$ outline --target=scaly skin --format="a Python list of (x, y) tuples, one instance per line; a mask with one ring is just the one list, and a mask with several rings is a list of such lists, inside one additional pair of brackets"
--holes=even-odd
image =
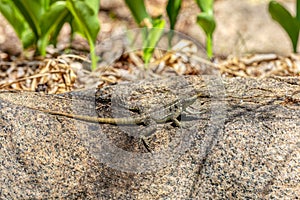
[[(104, 118), (79, 115), (67, 113), (55, 111), (41, 109), (31, 108), (39, 111), (53, 115), (62, 116), (79, 120), (96, 123), (110, 124), (119, 125), (117, 124), (124, 125), (139, 124), (146, 123), (146, 119), (150, 119), (155, 121), (157, 123), (163, 123), (169, 121), (174, 121), (185, 109), (193, 104), (201, 94), (197, 94), (187, 99), (182, 99), (176, 100), (176, 101), (158, 108), (151, 112), (146, 114), (142, 114), (140, 117), (130, 118)], [(156, 115), (161, 113), (165, 113), (165, 115), (163, 116), (158, 116)], [(179, 124), (176, 121), (175, 124)]]
[(132, 118), (104, 118), (79, 115), (49, 110), (45, 110), (33, 108), (34, 109), (48, 114), (62, 116), (79, 120), (95, 123), (122, 125), (143, 124), (147, 126), (140, 134), (140, 138), (146, 149), (151, 153), (148, 143), (148, 138), (156, 131), (157, 127), (157, 123), (164, 123), (168, 121), (172, 121), (177, 127), (181, 126), (180, 122), (177, 119), (181, 114), (184, 111), (196, 101), (201, 95), (200, 93), (189, 98), (183, 99), (178, 99), (171, 103), (158, 108), (151, 111), (138, 117)]

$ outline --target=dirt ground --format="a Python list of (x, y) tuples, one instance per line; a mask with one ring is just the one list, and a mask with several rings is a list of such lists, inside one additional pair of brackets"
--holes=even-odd
[[(53, 93), (65, 92), (70, 90), (96, 87), (103, 84), (110, 84), (125, 81), (132, 81), (147, 77), (170, 76), (163, 72), (171, 70), (171, 74), (182, 75), (192, 75), (201, 74), (208, 69), (217, 69), (223, 76), (264, 77), (272, 75), (283, 76), (300, 76), (300, 56), (292, 53), (292, 46), (287, 35), (279, 25), (272, 20), (268, 12), (268, 0), (215, 0), (214, 9), (217, 25), (214, 36), (214, 63), (210, 63), (205, 70), (192, 69), (188, 66), (190, 62), (183, 64), (177, 61), (168, 65), (163, 65), (161, 73), (157, 73), (157, 69), (151, 69), (151, 74), (145, 74), (140, 62), (129, 62), (134, 60), (139, 61), (138, 56), (128, 57), (124, 60), (114, 60), (112, 67), (108, 69), (105, 65), (99, 64), (99, 68), (91, 73), (89, 66), (84, 66), (83, 62), (70, 59), (62, 64), (60, 59), (55, 60), (57, 55), (65, 56), (65, 49), (69, 50), (67, 54), (86, 56), (89, 51), (88, 44), (83, 38), (76, 36), (69, 49), (70, 33), (70, 27), (65, 24), (58, 39), (57, 48), (49, 47), (47, 57), (54, 60), (26, 57), (29, 53), (25, 51), (25, 56), (11, 56), (18, 55), (22, 52), (21, 44), (12, 28), (0, 14), (0, 89), (18, 89), (36, 91), (46, 88), (48, 92)], [(98, 42), (111, 38), (128, 30), (136, 29), (137, 26), (123, 0), (102, 0), (99, 15), (101, 30), (98, 36)], [(195, 39), (205, 46), (205, 36), (202, 30), (196, 23), (196, 16), (200, 11), (194, 0), (183, 0), (182, 7), (175, 29)], [(161, 15), (168, 21), (165, 10), (167, 0), (145, 0), (147, 10), (153, 17)], [(295, 7), (296, 1), (282, 0), (283, 4), (291, 10)], [(167, 60), (154, 57), (162, 62)], [(103, 52), (112, 52), (111, 48)], [(205, 51), (200, 56), (205, 58)], [(64, 71), (58, 75), (57, 71)]]
[[(217, 27), (214, 36), (214, 49), (215, 55), (220, 55), (224, 56), (231, 55), (243, 55), (249, 53), (276, 53), (282, 55), (286, 55), (292, 52), (292, 48), (287, 35), (278, 24), (273, 21), (268, 13), (267, 6), (269, 1), (265, 0), (216, 0), (214, 4), (215, 17), (217, 22)], [(99, 35), (99, 41), (112, 35), (120, 33), (127, 29), (136, 28), (136, 25), (125, 5), (123, 0), (102, 0), (99, 16), (101, 24), (101, 31)], [(183, 7), (179, 16), (176, 28), (179, 31), (187, 34), (197, 39), (204, 45), (205, 39), (203, 32), (196, 24), (196, 17), (200, 10), (197, 6), (194, 0), (184, 0)], [(0, 50), (12, 54), (18, 54), (21, 50), (20, 43), (16, 37), (14, 31), (2, 16), (0, 16)], [(163, 13), (167, 0), (146, 0), (147, 10), (154, 16)], [(295, 0), (280, 0), (283, 4), (293, 11), (295, 6)], [(62, 32), (60, 39), (61, 42), (66, 42), (68, 37), (68, 26)]]

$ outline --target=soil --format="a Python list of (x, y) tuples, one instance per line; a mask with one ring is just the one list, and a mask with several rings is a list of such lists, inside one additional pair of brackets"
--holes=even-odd
[[(292, 48), (288, 36), (284, 31), (277, 23), (273, 21), (268, 13), (268, 0), (216, 0), (214, 3), (214, 9), (217, 26), (214, 36), (214, 61), (213, 65), (225, 76), (262, 77), (272, 75), (298, 76), (300, 72), (300, 64), (299, 56), (292, 54)], [(121, 81), (138, 79), (136, 74), (131, 72), (138, 70), (133, 68), (115, 66), (103, 75), (103, 69), (96, 71), (91, 74), (80, 59), (68, 59), (63, 62), (68, 64), (62, 69), (71, 71), (67, 79), (69, 80), (62, 89), (57, 86), (51, 86), (52, 82), (41, 82), (42, 77), (38, 81), (32, 78), (38, 76), (40, 72), (53, 74), (53, 71), (58, 69), (55, 63), (60, 63), (57, 59), (57, 55), (65, 54), (65, 50), (69, 48), (70, 29), (68, 25), (65, 25), (59, 37), (59, 42), (56, 48), (49, 47), (47, 58), (52, 59), (51, 61), (40, 58), (32, 57), (32, 51), (28, 51), (22, 52), (21, 44), (12, 28), (7, 22), (4, 17), (0, 15), (0, 49), (1, 67), (0, 82), (1, 88), (5, 88), (3, 85), (16, 89), (35, 90), (46, 85), (52, 93), (57, 93), (67, 91), (78, 88), (90, 88), (105, 83), (113, 83)], [(137, 27), (131, 15), (123, 0), (102, 0), (99, 14), (99, 18), (101, 25), (101, 30), (98, 37), (98, 42), (108, 39), (123, 32)], [(175, 30), (190, 36), (198, 41), (205, 47), (205, 37), (203, 32), (196, 23), (196, 16), (200, 11), (194, 0), (184, 0)], [(71, 48), (67, 51), (73, 55), (80, 56), (84, 59), (88, 51), (88, 45), (86, 41), (77, 35), (71, 44)], [(146, 6), (149, 13), (153, 16), (157, 16), (161, 14), (167, 19), (164, 9), (168, 0), (146, 0)], [(286, 0), (281, 1), (288, 9), (293, 11), (296, 1)], [(57, 74), (48, 79), (61, 79), (65, 75)], [(27, 81), (27, 86), (23, 83), (12, 87), (12, 83), (21, 82)], [(46, 67), (51, 63), (55, 66), (50, 69)], [(119, 74), (124, 74), (125, 71), (126, 79), (122, 78)], [(190, 74), (190, 70), (188, 74), (184, 72), (176, 75)], [(62, 85), (61, 81), (55, 85)], [(64, 74), (68, 73), (70, 71), (65, 71)], [(30, 76), (30, 80), (25, 78)], [(254, 61), (248, 61), (253, 59), (254, 56)]]

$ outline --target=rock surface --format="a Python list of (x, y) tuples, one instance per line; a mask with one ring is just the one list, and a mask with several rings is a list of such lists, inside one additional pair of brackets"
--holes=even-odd
[[(190, 77), (185, 78), (196, 90), (203, 90), (202, 83), (210, 83), (204, 93), (214, 94), (214, 88), (224, 89), (215, 93), (227, 95), (217, 99), (215, 106), (210, 98), (199, 99), (198, 105), (203, 111), (199, 118), (192, 120), (193, 126), (184, 129), (183, 133), (191, 136), (186, 138), (190, 142), (188, 148), (178, 150), (176, 145), (170, 153), (163, 148), (152, 153), (141, 153), (138, 148), (130, 152), (117, 147), (129, 145), (139, 146), (135, 140), (123, 133), (126, 129), (120, 126), (94, 124), (67, 118), (50, 115), (30, 108), (45, 108), (68, 112), (78, 112), (90, 115), (95, 102), (91, 99), (68, 96), (64, 97), (34, 93), (0, 92), (0, 199), (40, 199), (44, 198), (85, 199), (155, 199), (159, 198), (198, 199), (210, 197), (214, 199), (235, 198), (281, 198), (294, 199), (300, 196), (300, 156), (300, 104), (300, 80), (296, 78), (240, 79), (242, 78), (224, 79), (220, 82), (214, 78), (205, 82), (201, 77)], [(176, 130), (180, 134), (179, 129), (169, 125), (163, 125), (156, 134), (155, 145), (165, 147), (179, 141), (178, 137), (168, 138)], [(161, 159), (164, 153), (171, 159), (168, 163)], [(118, 143), (120, 137), (126, 140)]]

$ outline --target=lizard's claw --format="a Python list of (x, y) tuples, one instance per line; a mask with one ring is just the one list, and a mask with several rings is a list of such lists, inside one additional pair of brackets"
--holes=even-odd
[(149, 153), (152, 153), (151, 148), (149, 146), (149, 138), (148, 138), (144, 136), (143, 137), (142, 135), (141, 140), (142, 143)]

